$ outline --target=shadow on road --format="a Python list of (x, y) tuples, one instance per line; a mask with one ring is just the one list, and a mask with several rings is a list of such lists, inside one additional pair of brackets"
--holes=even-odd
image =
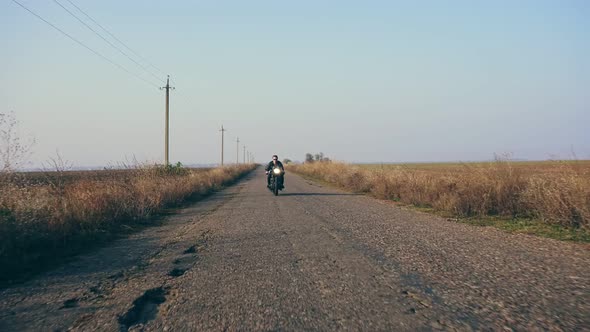
[(349, 193), (281, 193), (280, 196), (359, 196), (363, 194)]

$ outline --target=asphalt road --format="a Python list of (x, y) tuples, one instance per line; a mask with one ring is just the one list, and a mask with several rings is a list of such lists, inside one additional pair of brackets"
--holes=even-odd
[(157, 226), (148, 228), (74, 260), (29, 282), (0, 291), (0, 331), (87, 331), (91, 330), (178, 331), (359, 330), (368, 331), (428, 330), (590, 330), (590, 248), (586, 245), (566, 243), (523, 235), (512, 235), (488, 227), (474, 227), (403, 208), (390, 203), (325, 187), (287, 173), (286, 190), (277, 198), (266, 189), (263, 171), (259, 168), (244, 180), (200, 202), (170, 214)]

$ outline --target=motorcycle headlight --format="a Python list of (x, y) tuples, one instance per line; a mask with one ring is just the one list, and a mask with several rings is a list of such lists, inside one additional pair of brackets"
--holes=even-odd
[(281, 172), (282, 171), (278, 168), (276, 168), (273, 170), (274, 174), (279, 175)]

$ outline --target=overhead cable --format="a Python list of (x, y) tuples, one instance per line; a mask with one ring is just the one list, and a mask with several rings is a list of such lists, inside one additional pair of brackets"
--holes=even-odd
[(39, 19), (78, 44), (96, 55), (127, 73), (154, 87), (159, 88), (159, 86), (148, 80), (132, 72), (123, 66), (119, 64), (98, 52), (64, 31), (22, 4), (16, 0), (11, 0), (15, 3)]

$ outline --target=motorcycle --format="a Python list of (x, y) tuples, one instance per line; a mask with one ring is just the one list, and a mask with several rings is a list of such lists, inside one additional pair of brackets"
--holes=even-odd
[(285, 172), (278, 167), (274, 167), (271, 171), (271, 176), (269, 189), (272, 191), (275, 196), (278, 196), (279, 190), (283, 189), (282, 188), (282, 177), (284, 173)]

